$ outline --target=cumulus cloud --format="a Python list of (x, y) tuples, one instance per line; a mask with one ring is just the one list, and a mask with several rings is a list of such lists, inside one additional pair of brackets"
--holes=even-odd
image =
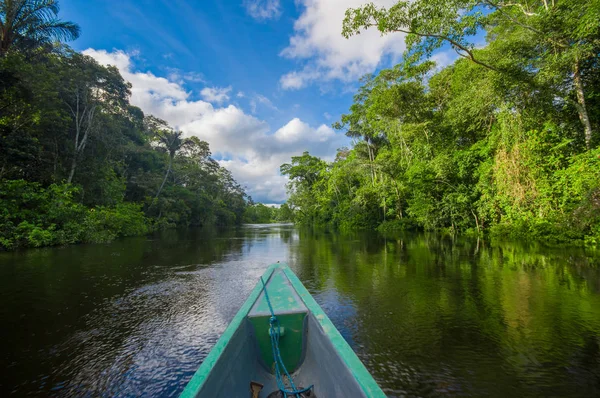
[(310, 82), (319, 78), (324, 74), (312, 65), (308, 65), (303, 70), (290, 72), (284, 75), (280, 79), (280, 83), (283, 89), (288, 90), (293, 90), (300, 89), (304, 87)]
[(329, 161), (333, 160), (337, 149), (347, 144), (347, 138), (341, 134), (336, 134), (329, 126), (323, 125), (314, 128), (296, 117), (272, 134), (257, 134), (252, 137), (253, 143), (252, 148), (238, 148), (239, 152), (247, 157), (240, 157), (221, 162), (221, 164), (231, 170), (234, 176), (241, 176), (246, 183), (252, 187), (252, 195), (258, 194), (257, 198), (262, 201), (270, 198), (272, 203), (282, 202), (286, 197), (285, 186), (288, 178), (272, 172), (278, 170), (281, 164), (290, 162), (291, 157), (299, 155), (304, 151), (308, 151), (313, 155), (321, 157)]
[(203, 98), (208, 102), (220, 104), (225, 102), (229, 100), (229, 94), (232, 90), (231, 86), (223, 88), (215, 87), (206, 87), (202, 89), (200, 93)]
[[(388, 56), (399, 58), (405, 49), (404, 34), (392, 34), (382, 37), (375, 28), (348, 39), (343, 38), (341, 34), (345, 10), (352, 7), (358, 7), (366, 2), (362, 0), (298, 0), (297, 3), (304, 9), (294, 25), (294, 34), (290, 39), (289, 45), (282, 51), (280, 55), (287, 58), (302, 61), (307, 64), (302, 69), (290, 72), (281, 77), (280, 82), (283, 89), (299, 89), (316, 80), (327, 80), (338, 79), (344, 81), (352, 81), (367, 73), (371, 72)], [(389, 7), (394, 4), (397, 0), (376, 0), (375, 4)]]
[[(144, 112), (162, 118), (181, 130), (188, 136), (196, 136), (208, 142), (214, 154), (225, 159), (220, 161), (221, 165), (229, 169), (240, 183), (248, 188), (248, 192), (257, 201), (272, 203), (284, 201), (286, 197), (285, 189), (286, 177), (279, 175), (279, 166), (304, 151), (331, 160), (335, 157), (336, 149), (347, 144), (347, 138), (342, 134), (337, 134), (329, 127), (325, 125), (313, 127), (295, 117), (273, 133), (266, 122), (246, 113), (242, 109), (231, 104), (218, 107), (204, 100), (194, 100), (190, 91), (186, 90), (181, 82), (175, 82), (147, 71), (135, 71), (130, 54), (118, 50), (111, 52), (103, 50), (88, 49), (83, 53), (95, 58), (99, 63), (114, 65), (119, 69), (124, 78), (132, 84), (131, 103), (141, 108)], [(257, 95), (255, 100), (265, 104), (271, 102), (265, 97)]]
[(276, 19), (280, 17), (281, 13), (281, 7), (280, 0), (244, 0), (243, 4), (248, 14), (255, 19), (262, 21), (270, 19)]

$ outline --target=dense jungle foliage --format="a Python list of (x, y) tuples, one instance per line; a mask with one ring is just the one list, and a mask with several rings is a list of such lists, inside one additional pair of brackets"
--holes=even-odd
[(255, 203), (250, 202), (246, 208), (243, 217), (243, 221), (246, 223), (262, 224), (267, 223), (274, 223), (293, 222), (293, 213), (290, 207), (285, 203), (278, 207), (268, 206), (261, 203)]
[(77, 25), (57, 19), (58, 6), (55, 0), (0, 0), (0, 249), (84, 242), (103, 242), (122, 236), (142, 234), (154, 229), (177, 226), (222, 225), (241, 223), (248, 197), (229, 172), (212, 159), (208, 144), (194, 137), (187, 138), (161, 120), (149, 115), (129, 103), (131, 85), (124, 80), (115, 67), (103, 67), (91, 58), (71, 50), (59, 41), (76, 39), (80, 33)]
[[(288, 202), (300, 224), (334, 226), (346, 230), (361, 228), (378, 228), (385, 231), (411, 228), (436, 229), (551, 241), (600, 243), (600, 57), (600, 0), (516, 0), (509, 2), (497, 0), (415, 0), (410, 2), (402, 1), (388, 9), (369, 4), (360, 8), (347, 10), (342, 35), (349, 37), (367, 29), (378, 29), (382, 35), (405, 33), (407, 47), (401, 65), (364, 77), (350, 109), (334, 126), (354, 139), (352, 149), (340, 149), (334, 162), (328, 163), (307, 153), (282, 166), (281, 171), (290, 178)], [(454, 52), (458, 60), (443, 69), (433, 61)], [(486, 44), (477, 41), (485, 36)]]

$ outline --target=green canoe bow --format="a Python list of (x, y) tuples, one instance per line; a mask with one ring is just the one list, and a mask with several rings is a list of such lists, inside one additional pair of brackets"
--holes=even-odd
[[(312, 393), (318, 398), (347, 397), (385, 397), (384, 393), (330, 320), (296, 276), (286, 264), (277, 263), (270, 266), (263, 275), (270, 300), (281, 327), (280, 352), (286, 367), (290, 372), (297, 387), (314, 385)], [(270, 313), (260, 279), (252, 292), (183, 391), (180, 397), (251, 397), (250, 383), (254, 382), (265, 385), (259, 397), (266, 397), (272, 392), (277, 390), (269, 332)]]

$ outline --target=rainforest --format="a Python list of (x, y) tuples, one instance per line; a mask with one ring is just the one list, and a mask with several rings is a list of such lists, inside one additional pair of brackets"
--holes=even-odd
[(57, 1), (0, 1), (2, 32), (0, 51), (0, 246), (1, 250), (85, 242), (106, 242), (122, 236), (139, 235), (166, 228), (285, 221), (292, 221), (301, 226), (347, 231), (376, 229), (385, 233), (402, 230), (428, 230), (456, 234), (539, 240), (552, 244), (600, 244), (600, 24), (600, 2), (460, 0), (398, 2), (389, 8), (368, 4), (347, 10), (339, 32), (348, 39), (369, 30), (379, 30), (380, 36), (405, 35), (405, 52), (393, 67), (364, 75), (350, 108), (332, 127), (352, 139), (348, 147), (339, 148), (334, 158), (322, 159), (304, 151), (281, 166), (281, 174), (288, 179), (288, 201), (280, 208), (254, 202), (229, 171), (212, 157), (209, 144), (130, 104), (132, 87), (114, 66), (105, 66), (64, 44), (80, 35), (79, 25), (59, 19)]
[[(600, 155), (598, 131), (600, 119), (600, 1), (573, 2), (569, 1), (436, 1), (417, 0), (412, 2), (401, 1), (389, 9), (371, 4), (347, 10), (342, 32), (347, 38), (370, 29), (378, 29), (382, 35), (406, 34), (406, 50), (401, 64), (364, 76), (351, 108), (334, 126), (353, 139), (352, 148), (341, 148), (331, 163), (306, 153), (281, 166), (281, 172), (290, 178), (288, 203), (294, 210), (298, 224), (331, 226), (342, 230), (375, 229), (386, 232), (411, 229), (440, 230), (453, 234), (463, 233), (505, 238), (541, 240), (550, 243), (600, 243)], [(446, 67), (439, 67), (440, 52), (457, 60)]]

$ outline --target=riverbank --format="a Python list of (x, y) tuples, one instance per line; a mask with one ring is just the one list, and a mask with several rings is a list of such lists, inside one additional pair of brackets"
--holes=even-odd
[(177, 210), (156, 213), (161, 201), (151, 198), (139, 203), (126, 201), (122, 198), (109, 205), (90, 205), (83, 200), (83, 189), (79, 186), (67, 183), (53, 184), (45, 188), (41, 184), (20, 180), (2, 180), (0, 184), (0, 251), (7, 251), (30, 247), (60, 246), (83, 243), (107, 243), (119, 238), (131, 236), (142, 236), (152, 232), (168, 229), (195, 226), (234, 225), (242, 221), (232, 212), (223, 213), (223, 209), (217, 209), (217, 215), (206, 212), (200, 217), (194, 218), (192, 209), (186, 209), (191, 203), (180, 200)]
[[(585, 246), (594, 247), (600, 246), (600, 232), (595, 231), (599, 226), (592, 227), (587, 234), (579, 229), (573, 228), (569, 225), (545, 220), (522, 220), (517, 222), (494, 225), (487, 230), (471, 228), (463, 231), (456, 231), (451, 228), (444, 228), (435, 232), (446, 235), (469, 237), (479, 237), (489, 240), (514, 241), (525, 241), (539, 243), (549, 246), (576, 247), (581, 247)], [(384, 235), (392, 235), (408, 231), (423, 231), (420, 227), (409, 219), (398, 221), (387, 221), (376, 227), (377, 231)]]

